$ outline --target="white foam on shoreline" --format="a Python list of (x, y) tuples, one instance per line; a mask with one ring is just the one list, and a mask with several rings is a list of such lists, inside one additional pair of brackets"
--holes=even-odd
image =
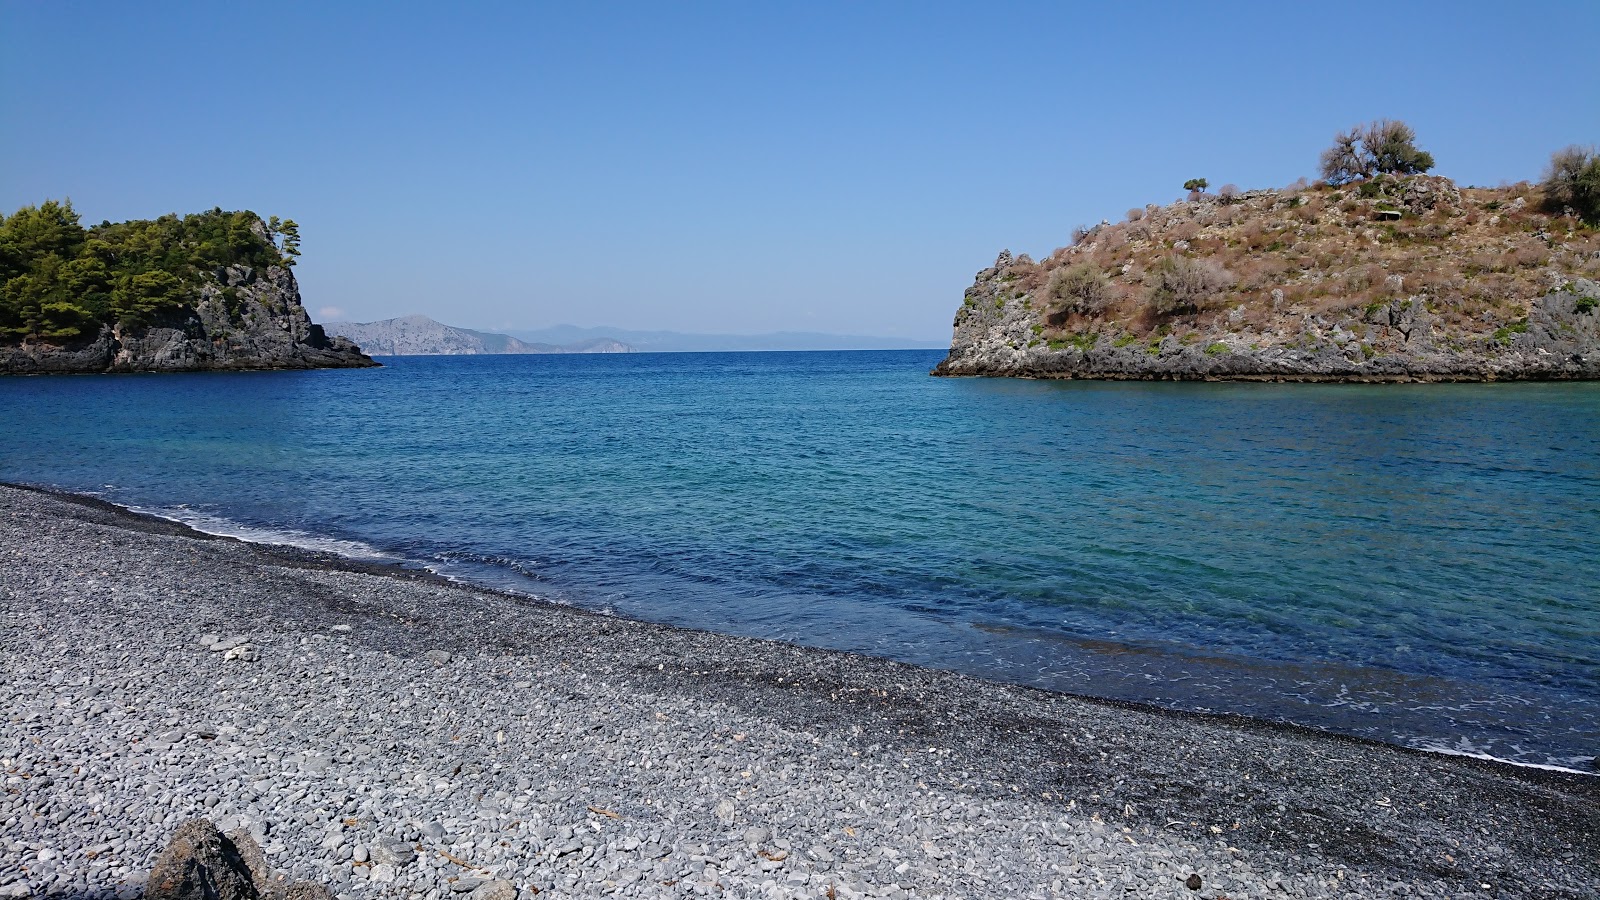
[(1414, 746), (1418, 750), (1442, 755), (1463, 757), (1504, 764), (1522, 768), (1528, 768), (1593, 777), (1600, 777), (1600, 772), (1584, 770), (1561, 765), (1520, 761), (1498, 757), (1488, 753), (1474, 750), (1424, 744)]
[[(327, 553), (349, 559), (393, 564), (409, 562), (450, 582), (471, 588), (488, 590), (578, 608), (578, 604), (553, 596), (522, 590), (491, 578), (473, 577), (476, 573), (462, 574), (450, 569), (496, 568), (496, 562), (526, 578), (532, 575), (504, 560), (479, 560), (465, 564), (454, 558), (426, 562), (383, 550), (361, 541), (335, 538), (294, 529), (253, 526), (194, 510), (184, 505), (159, 508), (140, 507), (119, 503), (96, 491), (73, 491), (79, 495), (93, 497), (134, 513), (151, 516), (184, 525), (202, 533), (273, 546), (282, 546)], [(1401, 735), (1394, 735), (1392, 740), (1378, 742), (1428, 753), (1469, 758), (1512, 766), (1600, 778), (1600, 771), (1550, 763), (1538, 763), (1500, 757), (1468, 745), (1451, 746), (1431, 741), (1409, 742)], [(1163, 705), (1132, 701), (1148, 708), (1217, 714), (1227, 710)], [(587, 608), (591, 612), (612, 616), (619, 615), (608, 605), (603, 608)], [(1257, 722), (1287, 721), (1248, 716)], [(947, 671), (963, 671), (945, 666), (932, 666)]]
[(329, 537), (295, 529), (252, 526), (184, 507), (150, 508), (134, 506), (123, 506), (129, 511), (168, 520), (210, 535), (234, 538), (248, 542), (276, 546), (286, 546), (331, 554), (350, 559), (396, 563), (405, 559), (400, 555), (381, 550), (365, 542)]

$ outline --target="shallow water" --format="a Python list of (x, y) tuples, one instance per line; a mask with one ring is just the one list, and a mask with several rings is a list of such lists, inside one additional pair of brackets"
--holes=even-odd
[(938, 351), (397, 358), (382, 370), (141, 376), (0, 378), (0, 479), (86, 491), (218, 531), (418, 561), (451, 575), (634, 617), (858, 651), (1078, 693), (1286, 720), (1413, 746), (1590, 770), (1600, 730), (1600, 384), (1340, 385), (1101, 383), (928, 378)]

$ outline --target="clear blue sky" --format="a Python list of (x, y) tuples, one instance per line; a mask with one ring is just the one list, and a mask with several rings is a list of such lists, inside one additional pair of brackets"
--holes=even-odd
[(1600, 2), (1424, 2), (1404, 4), (1050, 3), (760, 3), (696, 4), (88, 3), (0, 1), (0, 208), (69, 196), (88, 222), (229, 207), (298, 219), (306, 253), (298, 270), (308, 306), (364, 321), (418, 311), (466, 327), (515, 328), (564, 323), (739, 333), (786, 329), (944, 338), (965, 286), (1002, 246), (1039, 255), (1065, 243), (1074, 224), (1119, 218), (1130, 206), (1173, 200), (1193, 175), (1247, 187), (1280, 186), (1312, 172), (1335, 130), (1381, 116), (1410, 121), (1445, 175), (1479, 185), (1537, 177), (1552, 149), (1600, 140)]

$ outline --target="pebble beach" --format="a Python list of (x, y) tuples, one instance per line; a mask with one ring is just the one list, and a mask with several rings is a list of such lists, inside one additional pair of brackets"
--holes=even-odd
[(426, 572), (211, 536), (87, 498), (0, 485), (0, 897), (137, 898), (154, 857), (181, 823), (200, 816), (253, 834), (274, 867), (347, 898), (588, 897), (1036, 898), (1501, 897), (1588, 898), (1600, 895), (1600, 777), (1429, 754), (1240, 717), (1191, 715), (1056, 694), (882, 660), (626, 620), (448, 581)]

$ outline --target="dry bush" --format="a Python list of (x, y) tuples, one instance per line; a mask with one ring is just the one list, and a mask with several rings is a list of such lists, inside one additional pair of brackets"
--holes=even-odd
[(1262, 291), (1281, 283), (1291, 264), (1283, 257), (1278, 255), (1256, 255), (1242, 258), (1229, 267), (1237, 274), (1239, 290), (1244, 291)]
[(1493, 253), (1485, 251), (1479, 251), (1468, 255), (1464, 262), (1463, 269), (1467, 274), (1472, 275), (1495, 272), (1500, 269), (1501, 262), (1500, 257)]
[(1182, 240), (1186, 241), (1193, 240), (1200, 232), (1202, 226), (1192, 221), (1183, 221), (1178, 223), (1164, 233), (1163, 238), (1169, 242)]
[(1136, 222), (1143, 218), (1145, 214), (1145, 209), (1141, 207), (1136, 208), (1131, 208), (1125, 213), (1126, 221), (1131, 222)]
[(1222, 186), (1217, 193), (1218, 198), (1225, 203), (1231, 203), (1237, 200), (1241, 192), (1237, 185), (1230, 183)]
[(1207, 306), (1221, 293), (1235, 283), (1236, 277), (1219, 263), (1209, 259), (1193, 259), (1179, 255), (1169, 255), (1164, 257), (1146, 272), (1144, 279), (1146, 301), (1149, 307), (1160, 316), (1187, 311), (1196, 311)]
[(1474, 300), (1493, 307), (1498, 307), (1518, 298), (1520, 292), (1517, 280), (1509, 274), (1497, 273), (1489, 273), (1472, 278), (1468, 283), (1464, 297), (1469, 300)]
[(1353, 268), (1345, 272), (1341, 279), (1341, 291), (1346, 294), (1363, 294), (1384, 283), (1388, 273), (1381, 266), (1374, 264), (1369, 264), (1364, 266)]
[(1548, 249), (1542, 244), (1530, 241), (1524, 241), (1518, 243), (1515, 247), (1506, 251), (1501, 257), (1500, 263), (1503, 268), (1507, 270), (1536, 267), (1545, 264), (1549, 257)]
[(1079, 263), (1058, 269), (1051, 273), (1045, 292), (1051, 304), (1050, 324), (1059, 325), (1070, 314), (1093, 316), (1103, 312), (1115, 295), (1109, 280), (1101, 268), (1083, 263)]

